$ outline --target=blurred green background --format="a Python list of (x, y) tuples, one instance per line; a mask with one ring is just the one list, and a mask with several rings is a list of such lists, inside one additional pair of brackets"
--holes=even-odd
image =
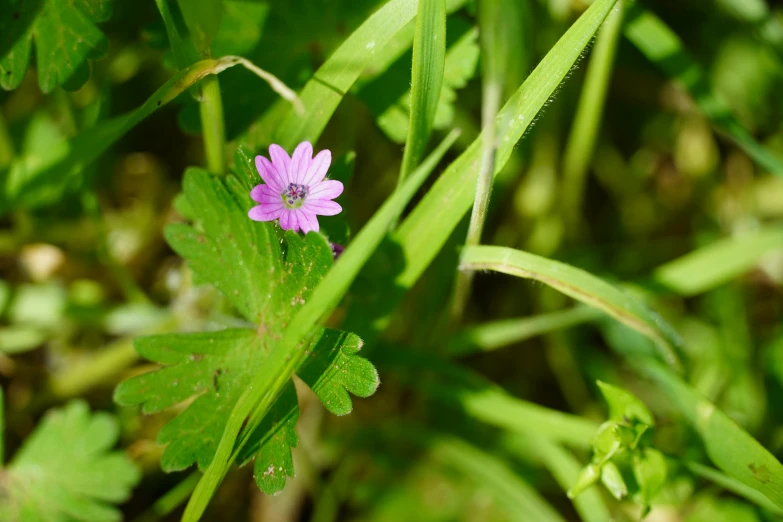
[[(190, 473), (163, 474), (156, 434), (171, 413), (147, 417), (112, 404), (112, 390), (119, 380), (143, 370), (131, 341), (138, 335), (175, 331), (199, 331), (233, 324), (230, 312), (215, 289), (195, 285), (187, 268), (164, 242), (161, 229), (178, 215), (173, 205), (186, 166), (206, 164), (195, 88), (150, 116), (80, 174), (52, 180), (35, 177), (67, 152), (67, 139), (99, 122), (138, 107), (177, 70), (155, 2), (114, 1), (112, 17), (100, 26), (109, 41), (106, 57), (92, 62), (90, 78), (77, 90), (42, 93), (33, 67), (16, 90), (0, 92), (0, 228), (0, 382), (5, 393), (6, 455), (12, 455), (47, 410), (80, 396), (94, 409), (115, 412), (120, 422), (120, 444), (142, 468), (143, 477), (122, 510), (126, 520), (177, 520), (181, 511), (158, 517), (149, 507)], [(688, 291), (686, 281), (672, 293), (651, 275), (656, 267), (715, 241), (773, 229), (783, 220), (783, 179), (760, 167), (708, 118), (683, 85), (621, 35), (579, 206), (569, 202), (565, 157), (590, 56), (585, 56), (518, 146), (496, 184), (483, 240), (568, 262), (613, 282), (628, 281), (654, 295), (655, 308), (679, 330), (689, 348), (689, 381), (777, 456), (783, 455), (783, 247), (778, 233), (748, 270), (705, 291)], [(356, 408), (348, 417), (329, 416), (310, 392), (300, 385), (300, 445), (295, 451), (296, 476), (279, 497), (262, 496), (246, 467), (229, 475), (208, 510), (204, 520), (293, 521), (364, 520), (373, 521), (532, 520), (518, 514), (519, 491), (533, 487), (568, 521), (580, 518), (545, 464), (545, 442), (516, 435), (475, 418), (458, 393), (439, 383), (443, 369), (417, 374), (378, 354), (382, 385), (374, 397), (354, 401)], [(397, 312), (380, 346), (367, 356), (403, 349), (451, 357), (482, 383), (496, 383), (510, 396), (602, 423), (607, 410), (595, 384), (597, 379), (621, 385), (637, 394), (656, 414), (655, 446), (672, 458), (665, 487), (647, 520), (701, 522), (774, 520), (776, 515), (713, 483), (682, 463), (704, 461), (702, 443), (655, 388), (634, 376), (611, 350), (611, 326), (579, 310), (542, 335), (510, 334), (508, 339), (480, 341), (464, 326), (571, 310), (571, 301), (541, 284), (499, 275), (477, 274), (459, 336), (446, 343), (442, 331), (459, 251), (467, 226), (467, 218)], [(772, 153), (783, 157), (783, 47), (780, 5), (726, 0), (661, 0), (644, 4), (672, 29), (743, 127)], [(347, 191), (341, 198), (348, 226), (323, 224), (333, 240), (346, 244), (396, 186), (406, 132), (412, 51), (391, 42), (345, 97), (315, 148), (330, 148)], [(382, 2), (371, 0), (224, 1), (223, 17), (211, 53), (242, 55), (298, 91), (324, 61)], [(450, 2), (445, 83), (436, 119), (436, 140), (456, 126), (464, 131), (449, 160), (475, 139), (481, 126), (481, 61), (474, 2)], [(516, 0), (508, 14), (514, 37), (504, 96), (513, 92), (587, 4), (568, 0)], [(287, 105), (247, 69), (233, 68), (219, 75), (230, 150), (241, 144), (254, 154), (266, 154), (271, 128)], [(615, 520), (639, 520), (639, 502), (607, 502)], [(588, 461), (589, 446), (574, 451), (580, 466)], [(336, 313), (335, 324), (347, 313), (348, 305)]]

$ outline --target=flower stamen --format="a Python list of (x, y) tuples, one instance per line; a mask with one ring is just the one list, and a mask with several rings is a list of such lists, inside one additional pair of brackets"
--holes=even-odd
[(286, 208), (291, 209), (300, 208), (304, 202), (309, 188), (305, 185), (292, 183), (289, 183), (285, 191), (281, 193), (281, 200)]

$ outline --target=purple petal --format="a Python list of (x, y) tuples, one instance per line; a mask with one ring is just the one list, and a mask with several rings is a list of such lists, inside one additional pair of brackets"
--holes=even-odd
[(268, 204), (275, 204), (280, 203), (280, 192), (267, 185), (257, 185), (251, 190), (250, 195), (253, 200), (259, 203)]
[(268, 185), (282, 192), (286, 185), (285, 181), (285, 177), (280, 175), (274, 165), (266, 158), (259, 155), (255, 159), (256, 168), (264, 182)]
[(327, 216), (336, 215), (342, 211), (342, 207), (336, 202), (328, 200), (317, 200), (307, 199), (301, 208), (314, 214)]
[(331, 154), (329, 150), (323, 150), (316, 155), (313, 159), (303, 178), (302, 183), (309, 186), (319, 182), (325, 177), (331, 162)]
[(302, 184), (306, 173), (312, 161), (312, 154), (313, 150), (310, 142), (305, 141), (298, 145), (293, 154), (289, 169), (289, 175), (293, 183)]
[(291, 159), (283, 148), (276, 144), (272, 144), (269, 148), (269, 152), (272, 163), (276, 168), (280, 178), (284, 180), (283, 187), (287, 186), (288, 183), (292, 182), (289, 172), (290, 172), (289, 166), (290, 168)]
[(340, 181), (334, 180), (325, 180), (318, 183), (313, 186), (308, 194), (308, 197), (315, 200), (329, 200), (337, 197), (344, 191), (344, 186)]
[(312, 213), (305, 210), (297, 210), (297, 216), (302, 230), (305, 234), (311, 231), (319, 232), (319, 224), (315, 214)]
[(284, 209), (281, 214), (280, 219), (280, 225), (283, 230), (293, 230), (298, 233), (299, 227), (298, 222), (296, 218), (293, 210), (289, 209)]
[(279, 218), (284, 209), (284, 208), (281, 202), (279, 206), (263, 205), (254, 206), (248, 213), (248, 216), (255, 221), (270, 221)]

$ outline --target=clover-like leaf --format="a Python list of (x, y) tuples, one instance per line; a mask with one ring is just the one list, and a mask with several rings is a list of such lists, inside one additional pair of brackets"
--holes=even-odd
[(111, 17), (112, 0), (11, 0), (5, 2), (0, 13), (0, 86), (8, 91), (18, 87), (24, 77), (30, 62), (33, 37), (35, 42), (39, 86), (44, 93), (49, 93), (59, 86), (75, 90), (82, 86), (89, 77), (89, 65), (87, 60), (101, 58), (108, 49), (107, 40), (95, 24), (107, 21)]
[[(251, 221), (246, 214), (252, 203), (247, 192), (247, 181), (231, 177), (222, 180), (200, 169), (190, 169), (184, 177), (184, 197), (193, 225), (175, 224), (167, 228), (166, 237), (173, 248), (187, 260), (198, 280), (216, 286), (253, 328), (236, 328), (219, 331), (151, 336), (137, 339), (136, 348), (142, 356), (163, 366), (159, 370), (136, 376), (120, 384), (115, 393), (115, 401), (127, 405), (141, 405), (144, 413), (156, 413), (188, 400), (193, 400), (184, 411), (162, 428), (158, 441), (166, 446), (160, 462), (165, 471), (182, 470), (194, 463), (204, 470), (211, 462), (229, 417), (239, 398), (262, 368), (297, 308), (305, 302), (333, 262), (331, 248), (321, 234), (311, 233), (304, 237), (289, 231), (283, 236), (275, 224)], [(300, 348), (310, 354), (297, 372), (322, 400), (329, 410), (339, 415), (351, 412), (351, 402), (348, 392), (364, 397), (373, 393), (378, 385), (378, 374), (370, 363), (357, 355), (362, 341), (354, 334), (318, 328)], [(240, 465), (255, 457), (255, 478), (262, 491), (273, 494), (283, 488), (286, 477), (294, 475), (291, 448), (298, 441), (295, 431), (298, 409), (293, 383), (289, 383), (259, 427), (251, 434), (238, 459)]]
[(111, 505), (126, 500), (140, 477), (140, 472), (125, 453), (111, 450), (118, 438), (118, 428), (114, 418), (106, 413), (90, 414), (87, 404), (81, 401), (73, 401), (61, 409), (50, 411), (5, 469), (0, 470), (0, 520), (35, 522), (73, 522), (77, 521), (112, 522), (121, 520), (121, 513)]

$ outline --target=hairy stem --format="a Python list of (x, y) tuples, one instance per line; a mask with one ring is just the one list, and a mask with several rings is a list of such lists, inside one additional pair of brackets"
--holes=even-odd
[(213, 75), (205, 78), (202, 81), (200, 111), (207, 166), (208, 170), (214, 174), (221, 175), (225, 174), (226, 163), (225, 158), (225, 128), (220, 87), (218, 77)]

